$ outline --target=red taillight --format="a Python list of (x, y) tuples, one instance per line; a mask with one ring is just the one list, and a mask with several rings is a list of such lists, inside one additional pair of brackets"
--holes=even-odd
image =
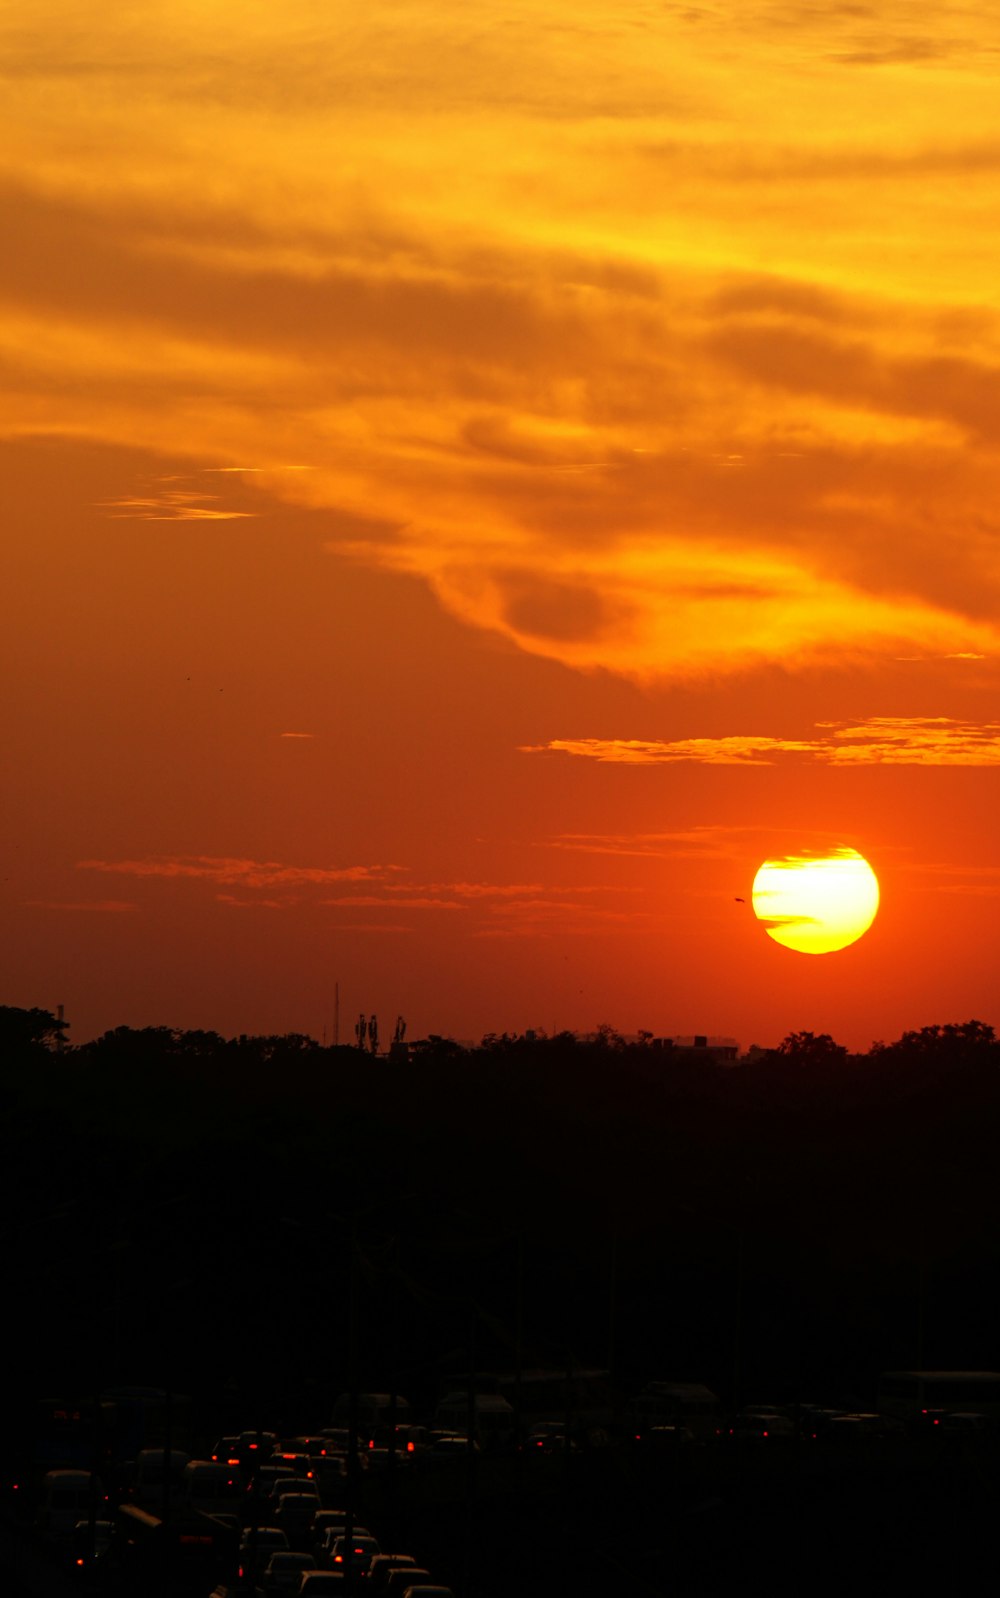
[(415, 1451), (415, 1445), (413, 1441), (409, 1441), (407, 1444), (407, 1452), (411, 1453)]
[(85, 1562), (84, 1557), (78, 1557), (76, 1561), (76, 1566), (80, 1567), (84, 1566)]
[(768, 1431), (765, 1429), (762, 1434), (765, 1439), (769, 1435)]

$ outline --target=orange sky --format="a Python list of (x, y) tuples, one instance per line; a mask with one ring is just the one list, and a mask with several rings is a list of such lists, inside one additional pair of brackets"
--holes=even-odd
[[(807, 1027), (859, 1048), (911, 1026), (977, 1017), (995, 1023), (998, 903), (1000, 315), (995, 308), (999, 71), (994, 13), (979, 3), (684, 5), (575, 0), (352, 4), (14, 2), (0, 22), (7, 119), (0, 160), (7, 242), (0, 260), (0, 432), (5, 500), (3, 1003), (66, 1007), (77, 1041), (120, 1022), (322, 1034), (339, 980), (343, 1039), (359, 1010), (465, 1038), (527, 1026), (730, 1033), (745, 1046)], [(741, 903), (764, 856), (837, 845), (859, 849), (879, 873), (883, 907), (860, 944), (809, 959), (775, 945)]]

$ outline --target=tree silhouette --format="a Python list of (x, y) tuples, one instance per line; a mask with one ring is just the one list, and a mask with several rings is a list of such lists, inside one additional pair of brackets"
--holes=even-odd
[(32, 1052), (55, 1049), (62, 1039), (68, 1023), (39, 1008), (24, 1009), (10, 1006), (0, 1006), (0, 1048), (14, 1052)]
[(797, 1031), (787, 1035), (778, 1046), (776, 1054), (805, 1064), (829, 1062), (846, 1059), (848, 1051), (845, 1046), (837, 1044), (829, 1033), (815, 1034), (809, 1031)]

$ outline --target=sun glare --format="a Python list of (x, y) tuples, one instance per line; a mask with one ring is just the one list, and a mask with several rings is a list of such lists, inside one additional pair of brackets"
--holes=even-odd
[(844, 847), (823, 855), (802, 854), (767, 860), (760, 866), (752, 888), (753, 910), (772, 940), (799, 952), (817, 954), (833, 952), (851, 945), (870, 928), (879, 906), (878, 881), (870, 865), (856, 850)]

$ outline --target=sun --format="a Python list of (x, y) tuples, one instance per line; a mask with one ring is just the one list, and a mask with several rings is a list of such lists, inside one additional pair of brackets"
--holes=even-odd
[(752, 893), (753, 910), (770, 937), (780, 944), (802, 953), (817, 954), (833, 952), (851, 945), (866, 932), (874, 920), (879, 904), (879, 886), (874, 871), (862, 855), (852, 848), (842, 847), (822, 855), (807, 853), (766, 860), (756, 873)]

